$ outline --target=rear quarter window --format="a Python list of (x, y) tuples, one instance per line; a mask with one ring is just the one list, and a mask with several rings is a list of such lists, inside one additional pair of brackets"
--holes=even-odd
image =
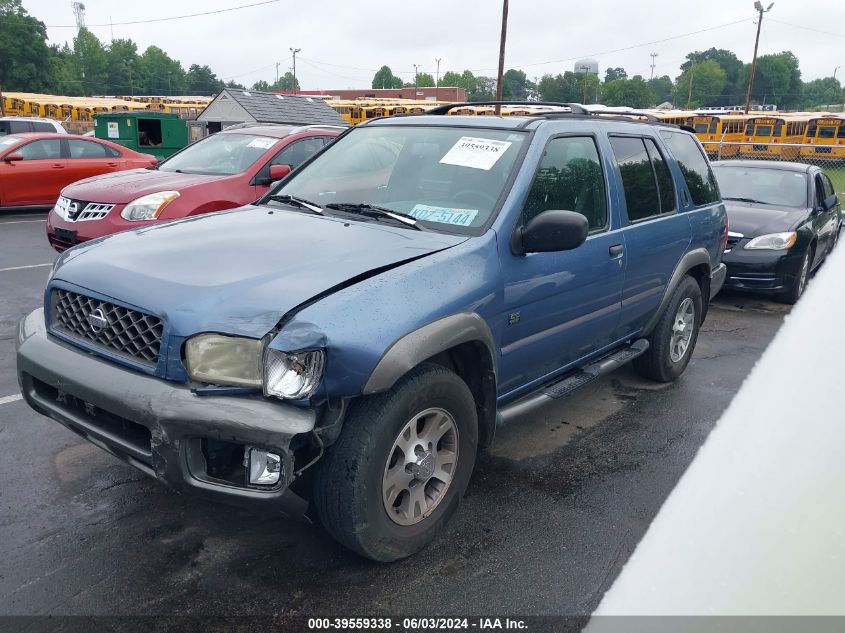
[(693, 136), (686, 133), (667, 130), (661, 130), (659, 134), (675, 159), (684, 177), (694, 205), (699, 206), (715, 203), (719, 201), (719, 195), (716, 181), (709, 164), (699, 145)]

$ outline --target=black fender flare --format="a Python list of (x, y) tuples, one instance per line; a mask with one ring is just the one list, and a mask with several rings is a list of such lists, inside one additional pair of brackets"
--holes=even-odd
[(389, 389), (402, 376), (425, 360), (463, 343), (478, 341), (482, 342), (490, 354), (494, 375), (497, 367), (496, 345), (491, 331), (485, 320), (475, 312), (462, 312), (435, 320), (397, 339), (385, 352), (371, 373), (362, 391), (362, 395), (368, 395)]
[[(658, 308), (643, 328), (641, 336), (648, 336), (657, 324), (666, 308), (675, 290), (688, 272), (697, 266), (706, 265), (708, 275), (706, 280), (708, 287), (712, 268), (710, 254), (705, 248), (697, 248), (685, 253), (679, 262), (670, 278)], [(702, 288), (702, 296), (706, 306), (709, 299), (709, 288)]]

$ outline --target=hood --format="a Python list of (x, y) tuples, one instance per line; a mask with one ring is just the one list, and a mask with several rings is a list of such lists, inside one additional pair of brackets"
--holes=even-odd
[(740, 233), (749, 238), (771, 233), (783, 232), (793, 230), (807, 217), (810, 210), (799, 208), (731, 201), (726, 201), (725, 203), (730, 225), (730, 231)]
[(95, 176), (78, 181), (65, 188), (62, 193), (65, 197), (81, 200), (115, 204), (125, 204), (147, 194), (170, 190), (183, 191), (187, 188), (217, 180), (228, 176), (177, 173), (148, 169), (134, 169)]
[(360, 222), (265, 207), (248, 206), (232, 211), (193, 217), (122, 233), (72, 248), (61, 257), (53, 280), (66, 282), (164, 317), (175, 335), (184, 336), (205, 330), (259, 337), (271, 330), (287, 312), (317, 296), (399, 264), (463, 243), (467, 237), (398, 228), (386, 223)]

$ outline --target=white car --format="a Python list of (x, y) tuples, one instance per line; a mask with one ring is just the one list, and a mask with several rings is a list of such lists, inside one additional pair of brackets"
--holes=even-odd
[(51, 119), (34, 117), (8, 116), (4, 117), (0, 117), (0, 136), (17, 133), (36, 132), (67, 133), (63, 126), (57, 121)]

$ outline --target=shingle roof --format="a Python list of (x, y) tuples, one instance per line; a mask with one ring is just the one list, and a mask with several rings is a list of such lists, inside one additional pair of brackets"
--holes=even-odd
[(229, 89), (225, 91), (246, 110), (257, 122), (266, 123), (306, 125), (313, 124), (347, 125), (343, 118), (325, 103), (324, 99), (295, 95), (283, 95), (272, 93)]

